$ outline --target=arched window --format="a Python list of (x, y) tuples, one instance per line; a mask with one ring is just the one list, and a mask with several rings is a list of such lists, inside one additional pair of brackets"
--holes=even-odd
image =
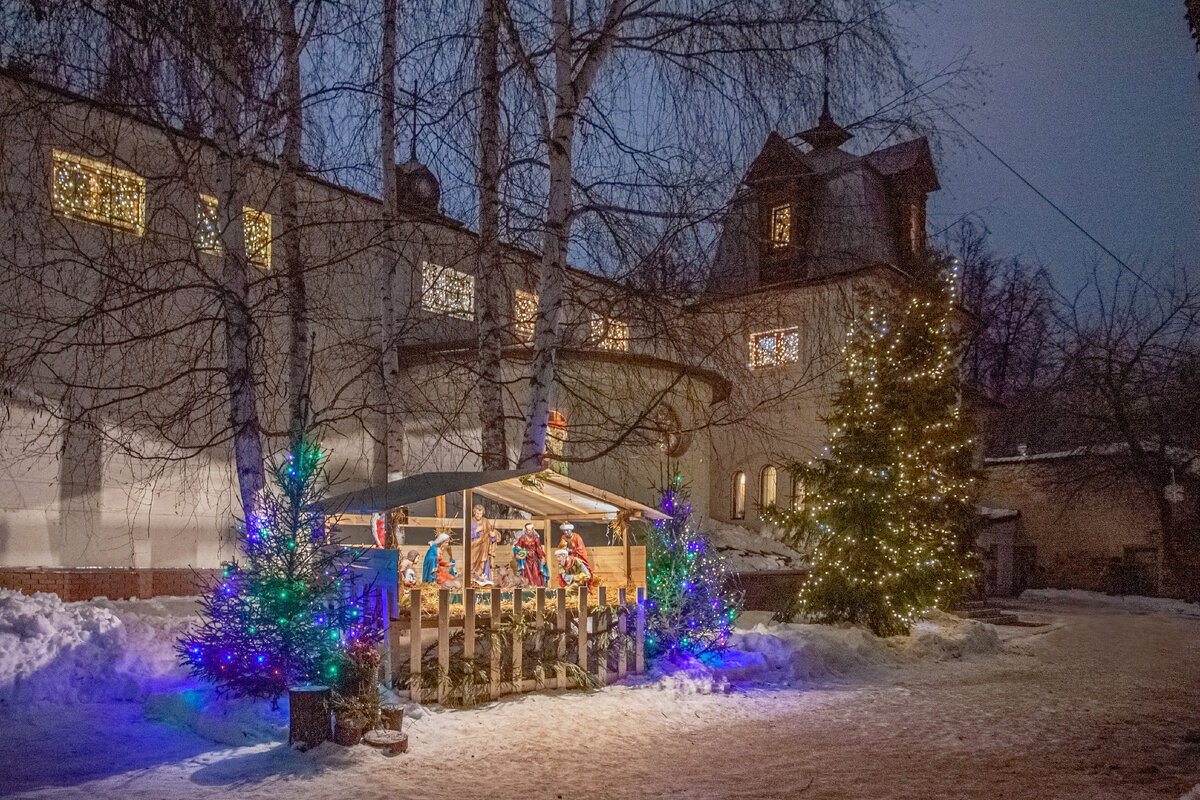
[(568, 432), (566, 417), (557, 410), (552, 410), (549, 416), (545, 448), (544, 467), (567, 476), (567, 463), (563, 460), (564, 448)]
[(744, 519), (745, 515), (746, 487), (746, 476), (744, 472), (739, 471), (734, 474), (732, 492), (733, 500), (731, 517), (734, 519)]
[(791, 496), (790, 500), (791, 504), (791, 508), (795, 511), (800, 511), (804, 509), (805, 493), (805, 489), (802, 480), (798, 477), (793, 477)]
[(760, 493), (759, 500), (762, 507), (766, 507), (774, 505), (777, 501), (778, 472), (774, 466), (768, 465), (761, 471), (760, 486)]

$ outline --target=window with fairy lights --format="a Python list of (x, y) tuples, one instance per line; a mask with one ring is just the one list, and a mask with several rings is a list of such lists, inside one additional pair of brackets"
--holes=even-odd
[(748, 366), (753, 369), (768, 367), (797, 362), (799, 357), (799, 338), (798, 327), (751, 333), (749, 341), (749, 357)]
[(568, 472), (568, 465), (563, 459), (568, 432), (567, 420), (563, 414), (557, 410), (552, 410), (549, 416), (543, 464), (544, 468), (566, 476)]
[(55, 213), (68, 218), (85, 220), (129, 231), (141, 236), (145, 229), (146, 182), (143, 177), (112, 165), (55, 150), (52, 157), (52, 208)]
[(772, 207), (770, 215), (770, 225), (769, 238), (771, 249), (775, 251), (784, 250), (791, 244), (792, 236), (792, 207), (789, 203)]
[(197, 224), (196, 247), (202, 252), (218, 256), (222, 251), (222, 241), (219, 228), (218, 213), (218, 199), (210, 195), (202, 194), (197, 199), (196, 208)]
[(427, 262), (422, 262), (422, 307), (425, 311), (469, 321), (475, 321), (475, 276), (451, 268)]
[(734, 474), (732, 490), (732, 500), (731, 519), (745, 519), (746, 495), (746, 476), (744, 472), (739, 471)]
[(764, 507), (775, 505), (777, 501), (777, 496), (778, 474), (777, 470), (773, 465), (768, 465), (762, 469), (760, 477), (760, 493), (759, 501), (761, 506)]
[(601, 315), (597, 315), (591, 319), (591, 340), (598, 348), (616, 351), (628, 351), (630, 338), (629, 324), (614, 318)]
[(538, 305), (538, 294), (521, 290), (515, 290), (514, 299), (514, 330), (519, 338), (526, 341), (532, 341), (535, 334)]
[(271, 217), (269, 213), (261, 211), (248, 207), (243, 207), (243, 227), (246, 256), (250, 263), (264, 270), (271, 268), (271, 250), (272, 240)]

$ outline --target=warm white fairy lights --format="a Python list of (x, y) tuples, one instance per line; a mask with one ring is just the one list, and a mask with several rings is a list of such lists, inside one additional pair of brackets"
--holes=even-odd
[(54, 150), (52, 156), (52, 205), (54, 212), (66, 217), (100, 223), (142, 235), (145, 229), (146, 180), (135, 173), (91, 159)]
[(253, 264), (263, 269), (271, 269), (271, 252), (272, 238), (271, 217), (269, 213), (248, 207), (243, 207), (243, 220), (244, 238), (247, 258)]
[(447, 267), (427, 262), (422, 262), (422, 291), (421, 300), (423, 309), (430, 312), (470, 321), (475, 320), (475, 279), (472, 275)]
[(202, 194), (197, 198), (196, 209), (196, 246), (200, 251), (216, 255), (221, 253), (222, 245), (218, 217), (218, 199), (210, 195)]
[(782, 329), (752, 333), (749, 340), (749, 357), (748, 366), (752, 369), (799, 362), (799, 337), (798, 326)]
[(517, 289), (514, 294), (513, 318), (515, 334), (524, 341), (532, 341), (535, 333), (538, 304), (538, 297), (536, 293), (528, 292)]
[(630, 329), (628, 323), (611, 317), (596, 315), (591, 319), (591, 340), (598, 348), (617, 351), (629, 351)]
[(770, 241), (772, 249), (779, 250), (787, 248), (791, 244), (792, 230), (792, 205), (780, 205), (772, 208), (771, 214)]

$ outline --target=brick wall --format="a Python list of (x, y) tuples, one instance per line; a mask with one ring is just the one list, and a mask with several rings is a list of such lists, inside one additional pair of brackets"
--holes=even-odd
[(808, 574), (807, 570), (777, 570), (770, 571), (738, 573), (736, 585), (744, 592), (744, 607), (748, 610), (770, 611), (777, 613), (784, 613), (788, 611)]
[(158, 596), (189, 596), (198, 594), (219, 571), (213, 570), (173, 569), (63, 568), (0, 568), (0, 588), (12, 589), (27, 593), (44, 592), (57, 594), (64, 602), (87, 600), (101, 596), (113, 599), (146, 598)]

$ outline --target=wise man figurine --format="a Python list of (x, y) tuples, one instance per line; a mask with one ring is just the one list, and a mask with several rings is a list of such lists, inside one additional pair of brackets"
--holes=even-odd
[(533, 522), (525, 523), (522, 533), (514, 546), (517, 552), (520, 574), (524, 585), (534, 587), (541, 587), (545, 585), (544, 568), (545, 555), (541, 540)]
[(585, 545), (581, 537), (576, 531), (572, 523), (568, 521), (560, 525), (561, 539), (560, 537), (559, 548), (568, 550), (572, 555), (581, 560), (590, 567), (590, 563)]
[(559, 573), (559, 582), (561, 588), (584, 586), (590, 590), (591, 573), (586, 563), (564, 547), (555, 551), (560, 568)]

